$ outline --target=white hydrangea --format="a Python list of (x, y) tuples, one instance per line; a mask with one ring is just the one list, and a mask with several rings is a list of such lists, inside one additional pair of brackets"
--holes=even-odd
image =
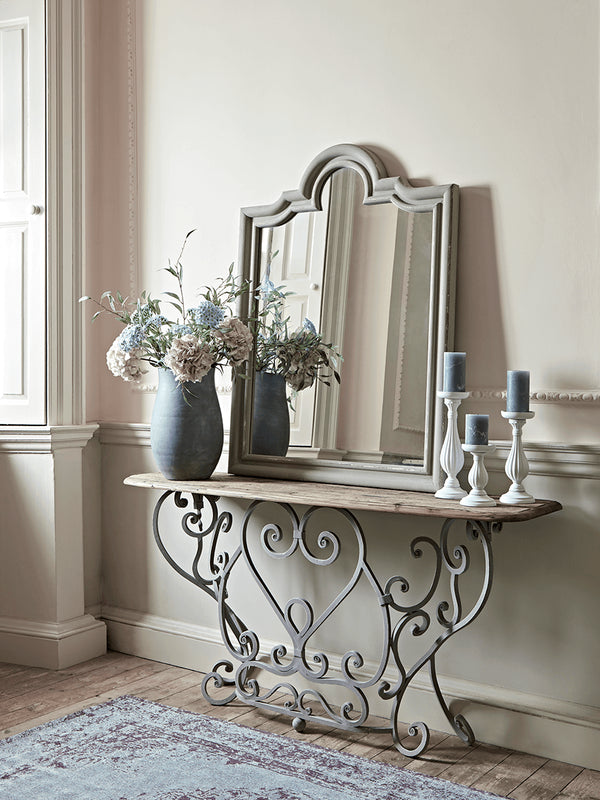
[(179, 338), (174, 339), (164, 359), (165, 366), (171, 369), (175, 376), (177, 381), (182, 382), (190, 381), (194, 382), (199, 381), (209, 372), (214, 363), (214, 358), (209, 349), (200, 342), (197, 337), (191, 334), (187, 334)]
[(122, 350), (119, 346), (119, 337), (117, 337), (108, 351), (106, 357), (107, 366), (115, 376), (129, 382), (139, 383), (143, 374), (147, 372), (143, 367), (143, 362), (141, 358), (145, 352), (140, 348), (133, 348), (127, 352)]
[(233, 365), (238, 365), (248, 359), (252, 345), (252, 334), (246, 325), (237, 317), (225, 319), (220, 330), (217, 331), (217, 335), (223, 342), (226, 349), (229, 362)]
[(305, 355), (301, 353), (295, 354), (291, 361), (285, 374), (285, 379), (288, 385), (296, 392), (309, 388), (313, 385), (316, 375), (316, 370), (319, 363), (319, 355), (318, 351), (314, 351)]

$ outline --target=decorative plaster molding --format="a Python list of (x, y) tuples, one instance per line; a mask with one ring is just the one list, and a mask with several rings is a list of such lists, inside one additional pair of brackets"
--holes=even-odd
[[(139, 384), (132, 384), (131, 388), (133, 392), (138, 393), (150, 394), (158, 392), (158, 384), (152, 383), (141, 383)], [(216, 385), (215, 387), (217, 394), (224, 395), (231, 395), (232, 391), (232, 384), (230, 383), (223, 385)]]
[(80, 423), (85, 419), (84, 398), (83, 331), (81, 309), (72, 299), (82, 295), (82, 279), (85, 267), (85, 252), (83, 236), (85, 222), (83, 197), (84, 167), (83, 141), (84, 135), (84, 0), (46, 0), (47, 57), (47, 205), (48, 345), (48, 421), (51, 425)]
[[(585, 390), (571, 389), (556, 390), (545, 389), (535, 391), (530, 393), (530, 401), (536, 403), (551, 403), (566, 404), (570, 403), (595, 404), (600, 403), (600, 390), (596, 389)], [(477, 389), (471, 391), (470, 399), (480, 400), (492, 402), (500, 402), (506, 398), (506, 389)]]
[(98, 423), (85, 425), (38, 427), (33, 427), (0, 426), (0, 453), (52, 453), (61, 449), (84, 448), (99, 427)]
[(137, 297), (138, 275), (137, 271), (138, 259), (138, 202), (137, 126), (136, 35), (136, 0), (127, 0), (127, 47), (128, 123), (128, 249), (129, 271), (129, 297)]

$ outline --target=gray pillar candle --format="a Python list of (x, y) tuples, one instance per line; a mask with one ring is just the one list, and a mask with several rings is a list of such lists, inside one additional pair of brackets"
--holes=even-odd
[(489, 415), (475, 414), (465, 414), (465, 443), (468, 445), (488, 445)]
[(507, 412), (529, 412), (530, 375), (529, 371), (517, 370), (507, 371), (507, 403), (506, 408)]
[(443, 392), (465, 392), (466, 378), (466, 353), (462, 352), (444, 352)]

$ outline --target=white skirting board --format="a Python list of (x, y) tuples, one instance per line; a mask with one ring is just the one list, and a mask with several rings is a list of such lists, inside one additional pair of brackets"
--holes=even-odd
[(0, 618), (0, 661), (57, 670), (62, 669), (104, 654), (106, 650), (106, 625), (89, 614), (60, 623), (33, 621), (8, 618)]
[[(600, 770), (600, 709), (531, 694), (449, 677), (439, 676), (441, 688), (454, 713), (462, 712), (472, 726), (478, 741), (505, 747)], [(118, 608), (103, 606), (101, 614), (107, 625), (109, 647), (114, 650), (203, 672), (210, 671), (216, 661), (229, 657), (217, 629), (211, 629), (156, 616)], [(408, 722), (424, 719), (432, 729), (452, 732), (440, 709), (426, 674), (414, 680), (403, 701), (402, 717)], [(384, 716), (389, 713), (390, 703), (379, 699), (376, 695), (370, 699), (372, 713)], [(262, 655), (268, 655), (274, 643), (264, 641)], [(329, 687), (331, 699), (335, 702), (348, 697), (335, 696), (334, 687)], [(332, 667), (340, 661), (332, 657)]]

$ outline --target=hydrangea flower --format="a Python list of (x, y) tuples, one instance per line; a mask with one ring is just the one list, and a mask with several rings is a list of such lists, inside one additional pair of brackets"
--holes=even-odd
[(193, 335), (187, 334), (179, 338), (175, 338), (164, 359), (165, 366), (170, 368), (178, 382), (199, 381), (209, 372), (214, 363), (214, 358), (209, 349)]
[(189, 310), (188, 314), (196, 324), (201, 324), (206, 325), (211, 328), (216, 328), (220, 326), (224, 319), (225, 313), (223, 309), (208, 300), (204, 300), (200, 305)]
[(305, 316), (302, 326), (303, 329), (311, 333), (316, 335), (317, 331), (315, 326), (311, 320)]
[(164, 315), (156, 314), (148, 319), (144, 327), (147, 329), (151, 326), (158, 328), (167, 323), (167, 319)]
[(320, 360), (320, 356), (318, 351), (313, 350), (306, 353), (298, 352), (292, 359), (285, 376), (286, 382), (296, 393), (312, 386), (317, 375), (317, 371)]
[(126, 326), (117, 338), (118, 346), (123, 352), (130, 352), (141, 347), (144, 339), (144, 328), (138, 324), (131, 324)]
[(227, 352), (228, 359), (232, 365), (240, 364), (248, 358), (252, 345), (252, 334), (246, 325), (237, 317), (225, 319), (222, 330), (217, 331), (217, 336), (222, 340)]
[(116, 338), (106, 355), (107, 366), (114, 375), (121, 378), (125, 381), (137, 383), (141, 380), (141, 376), (147, 371), (143, 369), (143, 363), (141, 359), (143, 355), (143, 350), (136, 348), (126, 351), (120, 348), (119, 343), (120, 336)]
[(189, 334), (193, 333), (192, 329), (189, 325), (181, 324), (176, 324), (171, 326), (170, 330), (176, 337), (180, 337)]

